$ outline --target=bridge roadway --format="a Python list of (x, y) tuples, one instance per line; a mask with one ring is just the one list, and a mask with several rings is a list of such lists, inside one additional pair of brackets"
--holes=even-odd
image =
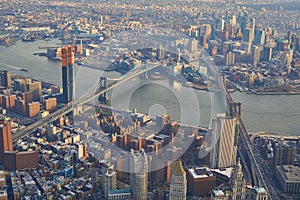
[(146, 68), (147, 69), (141, 69), (143, 70), (137, 69), (132, 71), (128, 74), (124, 75), (120, 81), (112, 83), (112, 84), (108, 86), (105, 90), (99, 91), (97, 91), (91, 95), (87, 97), (83, 97), (79, 99), (74, 102), (70, 102), (67, 106), (61, 109), (60, 109), (44, 118), (41, 119), (27, 126), (23, 129), (18, 131), (14, 134), (13, 135), (13, 141), (15, 142), (19, 139), (21, 139), (33, 133), (35, 130), (37, 128), (50, 123), (54, 121), (60, 117), (69, 113), (74, 110), (75, 107), (80, 104), (84, 104), (89, 102), (100, 95), (124, 83), (125, 82), (130, 80), (142, 74), (159, 67), (162, 64), (158, 63)]
[[(237, 119), (239, 120), (240, 134), (241, 138), (243, 142), (242, 144), (246, 151), (250, 160), (252, 172), (252, 176), (255, 184), (257, 178), (258, 186), (264, 187), (269, 195), (269, 199), (271, 200), (275, 199), (279, 199), (276, 192), (272, 186), (269, 179), (262, 170), (263, 166), (256, 161), (254, 150), (250, 141), (250, 139), (247, 131), (240, 116), (236, 114)], [(37, 121), (23, 129), (19, 131), (13, 135), (13, 142), (28, 135), (34, 132), (35, 129), (51, 122), (52, 122), (61, 116), (70, 112), (74, 109), (73, 103), (69, 103), (71, 104), (65, 107), (42, 119)], [(156, 68), (160, 66), (160, 64), (157, 64), (134, 74), (125, 75), (121, 81), (112, 84), (104, 90), (98, 91), (93, 95), (89, 97), (80, 99), (80, 101), (76, 101), (74, 106), (86, 103), (92, 100), (96, 97), (122, 84), (127, 81), (140, 75), (146, 72)], [(234, 102), (227, 90), (224, 86), (222, 78), (218, 71), (217, 67), (213, 64), (211, 60), (206, 60), (207, 64), (210, 65), (210, 70), (212, 74), (215, 78), (217, 83), (229, 106)]]
[[(279, 199), (279, 198), (275, 190), (272, 186), (269, 178), (264, 171), (264, 167), (262, 163), (258, 163), (255, 155), (255, 151), (250, 141), (250, 137), (241, 118), (241, 116), (237, 114), (235, 117), (238, 119), (239, 123), (240, 132), (240, 136), (242, 140), (242, 144), (240, 144), (240, 147), (244, 148), (250, 160), (253, 183), (255, 185), (265, 188), (265, 189), (269, 196), (269, 199), (272, 200)], [(216, 66), (213, 63), (209, 63), (213, 61), (208, 60), (207, 62), (210, 66), (211, 73), (213, 74), (215, 78), (219, 88), (224, 96), (229, 107), (231, 106), (231, 103), (235, 103), (225, 87), (223, 83), (223, 80)], [(241, 156), (244, 152), (239, 151)], [(245, 160), (244, 155), (243, 157)]]

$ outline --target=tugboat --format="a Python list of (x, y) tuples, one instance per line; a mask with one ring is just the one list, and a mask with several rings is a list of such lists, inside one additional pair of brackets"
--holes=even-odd
[(24, 68), (19, 68), (20, 71), (28, 72), (28, 69)]

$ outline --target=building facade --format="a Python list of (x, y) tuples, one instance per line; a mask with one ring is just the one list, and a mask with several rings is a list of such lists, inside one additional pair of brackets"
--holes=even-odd
[(231, 178), (230, 184), (230, 188), (231, 189), (227, 188), (224, 190), (221, 189), (213, 190), (211, 194), (211, 200), (268, 200), (268, 194), (264, 188), (258, 187), (257, 186), (253, 187), (252, 186), (245, 183), (243, 175), (242, 166), (240, 162), (240, 158), (235, 166), (235, 170)]
[(228, 117), (227, 118), (225, 114), (219, 114), (212, 122), (212, 140), (213, 144), (212, 150), (210, 156), (210, 168), (222, 168), (231, 167), (235, 165), (236, 163), (237, 145), (238, 130), (238, 122), (236, 118)]
[(148, 158), (144, 150), (145, 149), (142, 149), (138, 151), (131, 149), (130, 162), (130, 185), (132, 192), (132, 198), (135, 200), (147, 200), (148, 186)]
[(169, 200), (186, 200), (187, 188), (187, 184), (186, 173), (183, 168), (182, 166), (182, 162), (179, 160), (173, 163), (172, 162), (171, 177), (171, 182), (170, 187)]
[(4, 70), (2, 71), (1, 72), (1, 86), (6, 88), (10, 88), (12, 87), (11, 74), (9, 71), (5, 70)]
[(193, 196), (204, 195), (209, 195), (211, 192), (216, 186), (216, 176), (214, 176), (212, 172), (207, 168), (203, 167), (197, 167), (195, 168), (191, 168), (187, 170), (188, 188), (189, 195)]
[(300, 195), (300, 169), (298, 166), (288, 165), (284, 165), (280, 166), (277, 166), (276, 169), (276, 177), (283, 192), (288, 195)]

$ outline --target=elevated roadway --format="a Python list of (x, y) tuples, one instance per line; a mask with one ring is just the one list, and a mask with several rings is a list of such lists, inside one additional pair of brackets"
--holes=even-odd
[[(89, 102), (94, 99), (100, 95), (105, 93), (126, 82), (142, 74), (157, 68), (162, 64), (158, 63), (148, 67), (144, 69), (137, 69), (132, 71), (125, 75), (118, 81), (111, 84), (105, 89), (101, 91), (97, 90), (91, 94), (85, 97), (83, 97), (73, 102), (71, 102), (63, 108), (58, 110), (44, 118), (41, 119), (27, 126), (23, 129), (18, 131), (14, 134), (13, 135), (13, 141), (16, 142), (16, 141), (25, 137), (33, 133), (36, 129), (36, 128), (41, 127), (47, 124), (51, 123), (60, 117), (69, 113), (72, 112), (77, 105), (84, 104)], [(118, 80), (120, 79), (115, 79)]]

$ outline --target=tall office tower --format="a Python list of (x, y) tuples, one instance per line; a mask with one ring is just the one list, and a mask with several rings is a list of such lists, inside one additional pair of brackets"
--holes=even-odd
[(68, 70), (69, 86), (69, 101), (72, 101), (73, 99), (73, 91), (74, 93), (73, 80), (74, 75), (73, 73), (74, 57), (74, 51), (73, 46), (68, 46)]
[(7, 186), (7, 199), (10, 200), (14, 200), (14, 193), (12, 184), (11, 175), (12, 174), (6, 174), (5, 179)]
[(182, 162), (179, 160), (171, 164), (171, 182), (170, 187), (169, 200), (186, 200), (187, 186), (186, 172), (184, 170), (182, 166)]
[(240, 161), (240, 159), (238, 159), (238, 161), (236, 165), (234, 173), (231, 180), (232, 196), (232, 200), (245, 199), (245, 191), (246, 189), (243, 176), (242, 167)]
[(62, 81), (63, 89), (63, 93), (62, 97), (63, 95), (62, 101), (65, 103), (69, 102), (68, 101), (69, 92), (68, 91), (69, 86), (68, 75), (68, 69), (67, 60), (68, 48), (66, 47), (62, 47), (61, 53), (62, 55)]
[(66, 103), (72, 101), (73, 97), (73, 73), (74, 55), (73, 46), (67, 46), (69, 47), (64, 46), (61, 51), (62, 57), (62, 75), (63, 93), (63, 102)]
[(199, 26), (198, 31), (199, 36), (204, 36), (204, 37), (206, 40), (210, 38), (211, 32), (212, 30), (210, 29), (212, 29), (210, 24), (203, 24)]
[(267, 61), (267, 62), (271, 61), (272, 57), (272, 49), (273, 51), (272, 47), (266, 46), (263, 48), (263, 53), (261, 59), (263, 61)]
[(198, 47), (198, 42), (194, 37), (190, 43), (190, 51), (192, 52), (197, 51)]
[(199, 36), (198, 40), (200, 41), (200, 45), (205, 49), (209, 49), (208, 48), (207, 38), (204, 36)]
[(217, 39), (216, 32), (216, 25), (214, 24), (213, 23), (211, 33), (210, 40), (216, 40)]
[(223, 31), (225, 26), (225, 20), (223, 19), (218, 19), (216, 22), (216, 30)]
[(164, 59), (164, 50), (162, 45), (161, 44), (157, 50), (157, 60), (161, 60)]
[(258, 30), (256, 29), (255, 31), (253, 44), (256, 45), (264, 45), (265, 41), (265, 31), (263, 30)]
[(231, 52), (229, 52), (226, 56), (225, 65), (227, 66), (231, 66), (235, 64), (235, 54), (234, 54)]
[(260, 47), (256, 46), (252, 46), (251, 55), (252, 63), (254, 66), (258, 66), (257, 65), (260, 60)]
[(293, 33), (294, 32), (290, 31), (288, 33), (288, 38), (287, 38), (290, 45), (292, 43)]
[(283, 65), (284, 66), (288, 67), (291, 66), (291, 63), (293, 59), (293, 50), (291, 49), (287, 52), (282, 52), (281, 57), (280, 55), (280, 60)]
[(297, 36), (296, 39), (296, 44), (295, 44), (297, 52), (298, 51), (300, 51), (300, 36)]
[(5, 121), (4, 119), (0, 118), (0, 161), (2, 165), (4, 161), (4, 152), (7, 151), (13, 151), (12, 135), (11, 128), (11, 122), (9, 121)]
[(247, 25), (249, 24), (248, 21), (248, 16), (245, 16), (241, 18), (241, 20), (240, 25), (242, 33), (244, 34), (245, 29), (250, 26)]
[(105, 172), (104, 183), (104, 189), (106, 198), (108, 198), (108, 191), (111, 190), (115, 190), (117, 187), (117, 172), (113, 170), (115, 169), (109, 168), (108, 167), (106, 174)]
[(234, 16), (233, 14), (230, 20), (230, 23), (233, 29), (233, 31), (235, 31), (237, 26), (237, 22), (235, 14)]
[(294, 32), (291, 37), (291, 49), (296, 50), (296, 40), (297, 36)]
[(252, 30), (254, 36), (256, 26), (256, 22), (255, 18), (251, 18), (250, 21), (250, 27)]
[(12, 85), (11, 80), (11, 75), (10, 71), (4, 70), (2, 71), (1, 72), (1, 85), (2, 87), (11, 88)]
[(247, 42), (251, 44), (252, 44), (253, 40), (254, 40), (254, 36), (253, 29), (249, 28), (245, 28), (247, 29), (244, 29), (243, 36), (243, 41)]
[(138, 151), (131, 149), (130, 162), (130, 185), (132, 192), (132, 198), (135, 200), (147, 200), (147, 195), (148, 191), (147, 186), (148, 188), (148, 159), (144, 149), (142, 149)]
[(177, 48), (177, 58), (176, 59), (177, 63), (180, 63), (181, 61), (181, 53), (180, 48)]
[(235, 118), (231, 117), (227, 117), (225, 113), (223, 114), (218, 114), (216, 118), (212, 120), (212, 138), (213, 146), (210, 155), (210, 167), (213, 168), (220, 168), (231, 167), (235, 165), (236, 163), (237, 146), (238, 128), (238, 120)]
[(273, 166), (276, 167), (276, 166), (285, 165), (294, 165), (295, 160), (296, 156), (296, 148), (287, 144), (288, 143), (281, 142), (277, 144), (276, 144), (274, 148)]

